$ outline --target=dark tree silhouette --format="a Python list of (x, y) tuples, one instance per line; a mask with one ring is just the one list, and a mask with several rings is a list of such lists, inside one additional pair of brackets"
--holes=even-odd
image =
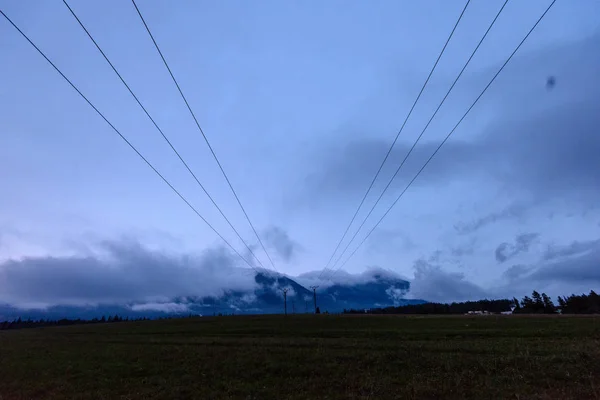
[(512, 312), (516, 312), (518, 313), (520, 311), (521, 307), (518, 299), (516, 297), (514, 298), (513, 299), (514, 311)]
[(522, 300), (521, 301), (521, 309), (528, 310), (533, 310), (534, 308), (534, 301), (528, 296), (524, 296)]
[(556, 313), (556, 308), (550, 297), (548, 296), (544, 293), (542, 293), (542, 297), (543, 303), (544, 313), (546, 313), (551, 314)]
[(557, 300), (560, 307), (557, 308), (550, 297), (545, 293), (533, 291), (532, 297), (526, 296), (519, 302), (516, 298), (499, 300), (484, 300), (455, 303), (427, 303), (415, 305), (406, 305), (397, 307), (375, 308), (368, 310), (343, 310), (348, 314), (361, 314), (366, 312), (373, 314), (463, 314), (472, 311), (485, 311), (491, 313), (498, 313), (511, 310), (516, 314), (529, 314), (544, 313), (551, 314), (559, 312), (566, 314), (581, 314), (600, 313), (600, 297), (596, 292), (592, 291), (587, 295), (558, 296)]
[(544, 305), (542, 297), (539, 292), (538, 292), (534, 290), (532, 293), (533, 307), (534, 312), (543, 312), (544, 308)]
[[(379, 308), (367, 309), (367, 313), (376, 314), (463, 314), (472, 311), (485, 311), (491, 313), (498, 313), (512, 310), (513, 304), (513, 300), (505, 299), (500, 300), (486, 300), (463, 302), (455, 302), (450, 304), (442, 303), (434, 303), (414, 304), (395, 307)], [(365, 310), (346, 310), (345, 313), (365, 313)]]

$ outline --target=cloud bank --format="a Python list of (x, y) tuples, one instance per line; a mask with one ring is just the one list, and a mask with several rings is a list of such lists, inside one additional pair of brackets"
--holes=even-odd
[(220, 296), (224, 290), (252, 290), (255, 286), (253, 271), (238, 267), (234, 258), (222, 248), (208, 250), (197, 256), (174, 256), (149, 250), (135, 243), (104, 242), (102, 246), (102, 254), (70, 257), (33, 257), (6, 261), (0, 265), (0, 303), (18, 304), (61, 304), (70, 305), (123, 304), (133, 302), (158, 303), (180, 296)]
[(288, 233), (280, 227), (273, 226), (266, 230), (263, 235), (268, 246), (272, 248), (277, 252), (278, 256), (286, 262), (290, 261), (301, 251), (301, 247), (298, 243), (291, 239)]
[(422, 298), (434, 302), (464, 301), (469, 300), (480, 299), (490, 296), (487, 291), (475, 284), (467, 280), (463, 273), (445, 271), (442, 267), (427, 262), (423, 260), (418, 260), (414, 266), (414, 278), (412, 281), (410, 295), (413, 298)]
[[(468, 280), (463, 273), (446, 271), (443, 267), (419, 259), (414, 266), (414, 278), (411, 282), (410, 297), (421, 298), (431, 301), (447, 302), (473, 300), (488, 298), (505, 298), (520, 297), (536, 290), (553, 296), (583, 293), (600, 289), (600, 239), (589, 241), (575, 241), (567, 245), (550, 245), (537, 262), (530, 264), (516, 264), (506, 268), (499, 278), (488, 286), (480, 286)], [(517, 236), (517, 244), (512, 247), (520, 252), (538, 235), (532, 234)]]
[[(187, 312), (187, 306), (173, 300), (187, 296), (201, 297), (210, 296), (217, 298), (231, 291), (248, 292), (239, 298), (241, 302), (251, 303), (257, 299), (253, 292), (257, 288), (254, 271), (237, 266), (233, 257), (221, 248), (208, 250), (198, 256), (174, 256), (149, 250), (135, 243), (121, 244), (105, 241), (102, 254), (82, 257), (42, 257), (8, 261), (0, 264), (0, 302), (23, 308), (43, 308), (54, 305), (82, 305), (115, 304), (126, 305), (134, 311)], [(600, 287), (600, 240), (586, 241), (574, 241), (567, 245), (549, 245), (537, 262), (530, 264), (516, 264), (506, 268), (494, 285), (484, 286), (473, 283), (461, 272), (451, 271), (436, 263), (436, 257), (417, 260), (413, 266), (414, 275), (410, 280), (392, 271), (377, 267), (371, 267), (358, 274), (339, 271), (331, 277), (325, 274), (323, 281), (319, 277), (320, 271), (313, 271), (291, 278), (305, 287), (317, 284), (321, 291), (335, 285), (350, 287), (376, 282), (380, 283), (391, 282), (385, 296), (396, 301), (407, 298), (446, 302), (520, 296), (530, 293), (533, 289), (544, 291), (553, 296), (584, 292)], [(532, 242), (539, 239), (536, 233), (516, 235), (514, 245), (501, 246), (503, 263), (519, 252), (527, 251)], [(400, 280), (410, 281), (410, 291), (393, 287)]]
[(343, 270), (329, 270), (321, 275), (322, 270), (312, 271), (301, 274), (292, 278), (305, 287), (314, 286), (319, 286), (321, 289), (335, 285), (352, 285), (363, 284), (380, 280), (409, 280), (396, 272), (376, 266), (370, 266), (360, 273), (352, 274)]
[[(486, 97), (481, 107), (495, 107), (495, 117), (488, 123), (469, 129), (463, 128), (452, 137), (415, 182), (415, 186), (446, 184), (454, 180), (465, 181), (482, 181), (487, 185), (495, 185), (508, 192), (528, 194), (537, 202), (552, 198), (569, 198), (588, 202), (600, 195), (600, 136), (597, 131), (600, 121), (597, 105), (600, 101), (600, 78), (597, 73), (600, 63), (600, 55), (596, 50), (600, 44), (600, 34), (581, 42), (518, 57)], [(317, 169), (306, 177), (306, 190), (321, 196), (326, 195), (337, 201), (340, 197), (361, 196), (390, 145), (392, 134), (388, 140), (367, 134), (349, 141), (342, 149), (327, 149)], [(430, 129), (408, 159), (392, 189), (403, 187), (435, 149), (443, 137), (467, 107), (466, 102), (439, 129)], [(413, 138), (422, 129), (424, 122), (403, 135), (395, 146), (382, 175), (388, 177), (408, 152)], [(467, 98), (475, 98), (482, 83), (489, 79), (487, 71), (479, 71), (456, 88), (467, 93)], [(495, 219), (522, 212), (521, 208), (515, 206), (496, 216), (491, 215), (463, 228), (470, 231)], [(537, 81), (544, 82), (549, 68), (553, 69), (557, 86), (550, 92)], [(410, 133), (410, 140), (403, 139)]]

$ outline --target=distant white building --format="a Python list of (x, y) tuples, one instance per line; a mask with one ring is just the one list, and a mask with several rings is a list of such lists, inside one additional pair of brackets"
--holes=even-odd
[(500, 313), (503, 315), (509, 315), (513, 314), (514, 311), (516, 307), (513, 305), (512, 307), (511, 305), (511, 310), (509, 311), (504, 311)]

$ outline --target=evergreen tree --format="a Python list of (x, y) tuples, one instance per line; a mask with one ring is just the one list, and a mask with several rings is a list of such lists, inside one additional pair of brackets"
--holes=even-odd
[(513, 312), (517, 313), (521, 312), (521, 307), (517, 298), (513, 298), (512, 302), (514, 307), (514, 308)]
[(548, 313), (553, 314), (551, 313), (556, 313), (556, 308), (550, 297), (548, 296), (544, 293), (542, 293), (542, 298), (544, 306), (544, 313)]
[(589, 295), (588, 296), (588, 302), (589, 304), (588, 311), (592, 313), (600, 313), (600, 295), (598, 295), (595, 291), (591, 290)]
[(523, 312), (531, 312), (534, 308), (534, 303), (532, 299), (528, 296), (524, 296), (521, 302), (521, 307), (523, 310)]
[(533, 311), (536, 312), (543, 312), (544, 310), (544, 303), (542, 297), (539, 292), (538, 292), (534, 290), (532, 293), (533, 307)]

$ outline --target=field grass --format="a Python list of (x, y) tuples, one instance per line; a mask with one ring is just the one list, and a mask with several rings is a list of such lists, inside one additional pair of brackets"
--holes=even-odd
[(304, 316), (273, 316), (198, 318), (48, 328), (0, 332), (0, 399), (42, 399), (46, 398), (93, 399), (385, 399), (397, 398), (416, 399), (450, 398), (493, 399), (600, 399), (600, 317), (543, 317), (499, 316), (460, 317), (356, 316)]

